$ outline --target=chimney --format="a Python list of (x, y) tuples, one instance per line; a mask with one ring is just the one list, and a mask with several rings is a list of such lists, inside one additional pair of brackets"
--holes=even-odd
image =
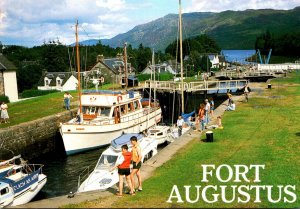
[(97, 56), (97, 60), (95, 61), (99, 62), (102, 61), (100, 62), (104, 62), (104, 55), (102, 54)]

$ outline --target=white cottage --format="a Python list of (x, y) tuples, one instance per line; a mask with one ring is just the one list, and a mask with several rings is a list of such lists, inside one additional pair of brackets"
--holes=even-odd
[(17, 86), (16, 69), (17, 69), (14, 64), (7, 59), (4, 55), (0, 53), (0, 95), (4, 95), (8, 97), (9, 97), (10, 102), (13, 102), (18, 101), (18, 90)]
[(75, 90), (77, 89), (78, 81), (76, 77), (77, 77), (77, 73), (73, 72), (44, 72), (44, 73), (38, 84), (38, 89), (41, 90), (49, 90), (68, 91)]
[[(164, 62), (160, 64), (156, 64), (155, 67), (155, 72), (158, 73), (170, 73), (174, 75), (178, 74), (177, 73), (175, 67), (174, 68), (171, 61), (168, 62)], [(151, 66), (148, 66), (140, 73), (145, 74), (151, 74)]]

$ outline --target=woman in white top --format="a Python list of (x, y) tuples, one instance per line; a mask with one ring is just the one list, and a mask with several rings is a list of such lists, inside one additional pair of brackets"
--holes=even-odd
[(5, 123), (9, 123), (9, 119), (8, 110), (7, 112), (8, 107), (6, 103), (5, 105), (5, 102), (2, 102), (1, 107), (1, 124), (4, 120)]

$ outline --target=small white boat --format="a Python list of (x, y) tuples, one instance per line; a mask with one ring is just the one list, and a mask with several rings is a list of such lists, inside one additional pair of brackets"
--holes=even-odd
[[(18, 155), (9, 160), (4, 161), (0, 163), (0, 207), (11, 206), (15, 206), (27, 203), (33, 199), (43, 187), (46, 184), (47, 178), (42, 172), (43, 165), (39, 164), (29, 164), (21, 158), (21, 155)], [(14, 163), (17, 159), (21, 162), (18, 164)]]
[(173, 140), (173, 136), (171, 134), (171, 130), (169, 126), (163, 125), (158, 125), (148, 129), (147, 134), (148, 137), (156, 139), (158, 145), (169, 142), (172, 142)]
[[(102, 153), (96, 165), (96, 166), (92, 172), (82, 184), (80, 184), (82, 173), (79, 177), (79, 181), (78, 185), (80, 185), (77, 192), (84, 192), (96, 190), (106, 190), (114, 185), (119, 182), (118, 169), (115, 169), (112, 171), (109, 170), (114, 167), (117, 160), (119, 158), (122, 156), (121, 147), (122, 145), (127, 144), (130, 152), (132, 145), (131, 147), (130, 139), (132, 136), (136, 136), (139, 144), (141, 148), (142, 156), (142, 162), (144, 162), (153, 156), (157, 154), (157, 142), (152, 138), (146, 137), (141, 134), (123, 134), (123, 135), (115, 139), (111, 142), (111, 146)], [(85, 170), (82, 174), (84, 175)]]

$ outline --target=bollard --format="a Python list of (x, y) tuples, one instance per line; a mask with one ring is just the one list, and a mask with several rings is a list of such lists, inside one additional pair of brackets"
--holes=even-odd
[(213, 142), (213, 132), (211, 131), (207, 131), (206, 134), (206, 142)]
[(272, 84), (268, 84), (268, 89), (271, 89), (272, 88)]

